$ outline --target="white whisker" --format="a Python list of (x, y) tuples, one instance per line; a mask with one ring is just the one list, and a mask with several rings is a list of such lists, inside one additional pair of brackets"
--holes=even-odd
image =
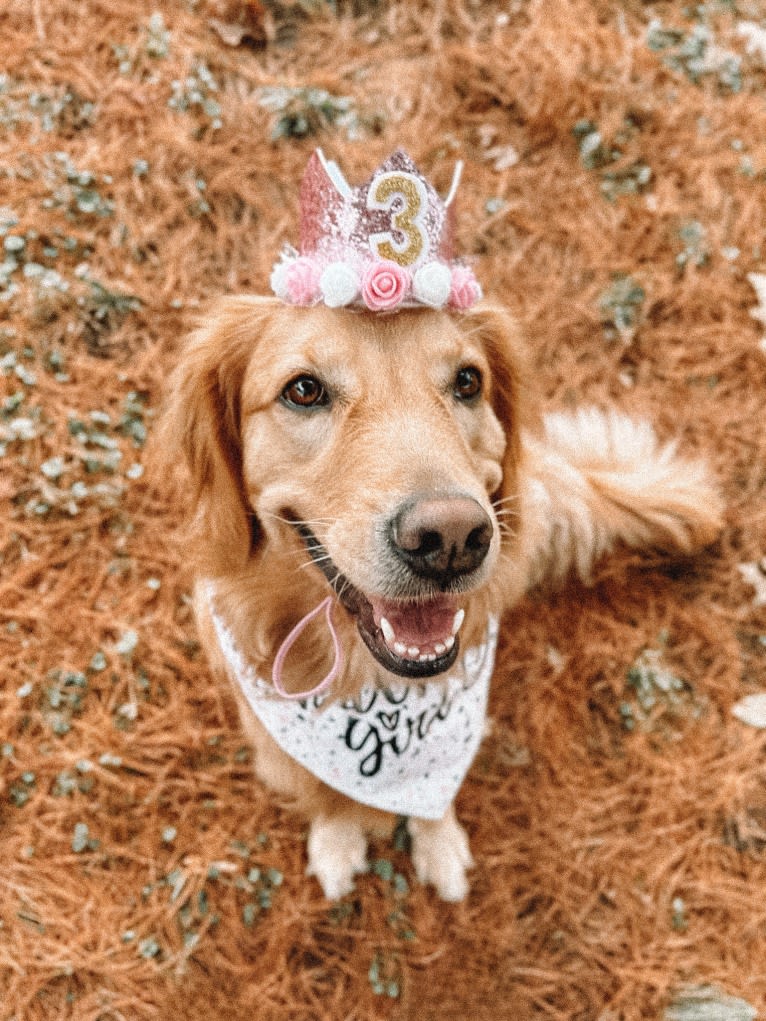
[(510, 503), (518, 503), (520, 497), (516, 494), (511, 494), (511, 495), (492, 501), (492, 507), (496, 509), (501, 507), (505, 504)]
[(516, 514), (496, 514), (495, 516), (498, 524), (507, 524), (511, 521), (519, 520), (520, 515)]
[(324, 556), (318, 556), (307, 559), (296, 568), (299, 570), (304, 570), (312, 566), (319, 566), (320, 563), (325, 562), (332, 563), (331, 559), (328, 554)]
[(283, 523), (298, 526), (314, 527), (316, 526), (331, 527), (337, 523), (337, 519), (327, 518), (317, 518), (313, 519), (305, 518), (288, 518), (281, 514), (270, 511), (262, 511), (264, 515)]
[(518, 534), (517, 532), (507, 531), (501, 532), (501, 542), (509, 542), (517, 538)]

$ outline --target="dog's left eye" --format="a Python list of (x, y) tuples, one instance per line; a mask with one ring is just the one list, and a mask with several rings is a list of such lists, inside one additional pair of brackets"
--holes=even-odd
[(468, 401), (474, 399), (480, 395), (482, 388), (482, 376), (480, 370), (472, 366), (468, 366), (459, 370), (455, 378), (453, 386), (453, 393), (459, 400)]
[(325, 406), (329, 403), (329, 396), (323, 384), (315, 378), (309, 375), (301, 375), (292, 380), (283, 390), (281, 396), (282, 401), (289, 406), (304, 409)]

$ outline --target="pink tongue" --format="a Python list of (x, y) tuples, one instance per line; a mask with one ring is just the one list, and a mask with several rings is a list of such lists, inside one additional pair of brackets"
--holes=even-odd
[(375, 598), (370, 599), (376, 624), (380, 626), (381, 617), (385, 617), (393, 627), (397, 640), (406, 645), (423, 646), (442, 641), (452, 633), (452, 626), (458, 606), (454, 597), (442, 596), (423, 603), (407, 603), (388, 601)]

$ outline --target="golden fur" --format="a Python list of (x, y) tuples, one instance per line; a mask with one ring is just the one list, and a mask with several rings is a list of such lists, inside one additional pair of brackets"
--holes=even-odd
[[(276, 650), (293, 625), (331, 591), (287, 516), (296, 516), (312, 528), (339, 569), (364, 593), (392, 585), (372, 524), (388, 517), (414, 493), (462, 492), (481, 505), (494, 525), (488, 556), (460, 598), (467, 615), (460, 635), (468, 645), (482, 637), (488, 612), (503, 613), (533, 584), (575, 570), (586, 579), (594, 561), (617, 543), (690, 551), (713, 540), (721, 525), (722, 505), (703, 464), (677, 457), (674, 444), (660, 446), (649, 423), (592, 408), (542, 416), (531, 390), (517, 325), (505, 311), (485, 303), (459, 316), (415, 309), (385, 316), (342, 310), (289, 308), (270, 298), (242, 297), (221, 299), (186, 345), (171, 385), (163, 435), (170, 458), (183, 457), (189, 470), (186, 494), (194, 516), (194, 550), (198, 578), (215, 580), (217, 604), (239, 647), (261, 677), (269, 677)], [(252, 714), (235, 685), (245, 730), (254, 747), (256, 772), (266, 784), (310, 818), (309, 867), (330, 897), (344, 894), (364, 864), (367, 832), (389, 829), (393, 819), (330, 790), (278, 748)], [(410, 821), (416, 872), (446, 899), (461, 899), (467, 891), (465, 872), (471, 863), (466, 837), (451, 811), (439, 822)], [(345, 653), (345, 670), (332, 689), (335, 697), (349, 696), (373, 676), (387, 676), (365, 647), (349, 614), (339, 607), (334, 615)], [(327, 671), (332, 659), (329, 637), (315, 626), (300, 640), (288, 659), (285, 681), (292, 690), (307, 690)], [(287, 383), (302, 372), (320, 377), (334, 394), (332, 406), (317, 413), (298, 412), (279, 399)], [(484, 391), (476, 402), (456, 401), (451, 387), (457, 370), (468, 364), (481, 370)], [(196, 601), (201, 639), (217, 674), (227, 674), (199, 586)]]

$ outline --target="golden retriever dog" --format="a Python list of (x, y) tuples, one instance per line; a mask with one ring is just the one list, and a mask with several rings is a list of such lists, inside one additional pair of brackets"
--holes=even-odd
[[(386, 316), (349, 308), (293, 307), (272, 297), (244, 296), (219, 299), (189, 339), (172, 380), (163, 436), (168, 452), (189, 469), (184, 491), (194, 523), (195, 604), (201, 640), (215, 674), (233, 684), (259, 779), (309, 820), (308, 867), (329, 899), (344, 896), (365, 866), (367, 842), (407, 816), (415, 873), (448, 902), (465, 898), (472, 861), (467, 837), (451, 804), (479, 740), (489, 674), (497, 621), (532, 585), (574, 571), (586, 580), (595, 561), (618, 544), (690, 552), (714, 540), (721, 526), (722, 503), (703, 463), (678, 456), (675, 443), (660, 444), (648, 422), (593, 408), (542, 415), (531, 390), (517, 324), (505, 310), (483, 300), (463, 313), (414, 307)], [(384, 781), (408, 789), (403, 799), (354, 793)], [(349, 762), (312, 765), (314, 757), (344, 752), (359, 775), (348, 778)], [(298, 752), (284, 750), (279, 729), (296, 726)], [(315, 730), (299, 731), (308, 717)]]

